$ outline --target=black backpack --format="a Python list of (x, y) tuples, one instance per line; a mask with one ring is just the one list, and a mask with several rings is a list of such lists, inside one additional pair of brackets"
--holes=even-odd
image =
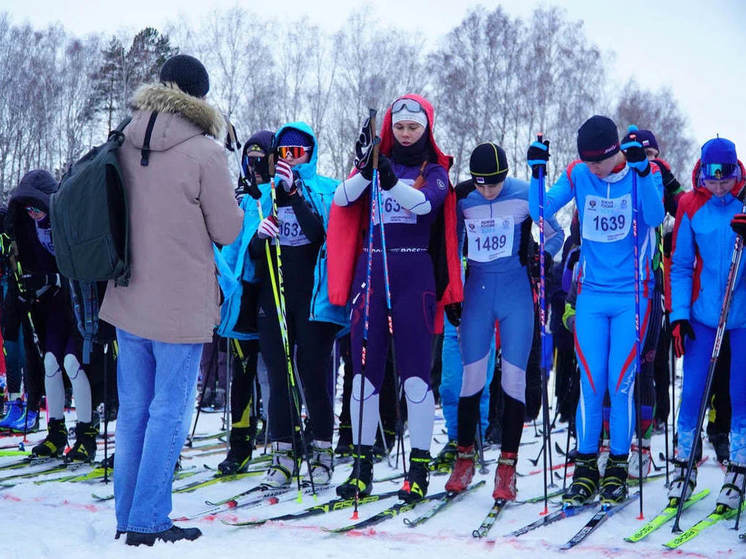
[(116, 285), (127, 286), (130, 278), (128, 212), (126, 190), (116, 153), (125, 139), (123, 130), (131, 119), (127, 119), (111, 131), (105, 143), (95, 147), (73, 164), (63, 177), (57, 190), (50, 198), (50, 215), (56, 262), (61, 274), (70, 280), (71, 294), (78, 328), (83, 338), (83, 363), (88, 364), (93, 341), (100, 341), (98, 318), (100, 296), (98, 282), (114, 281)]
[(130, 275), (129, 256), (128, 208), (125, 187), (116, 154), (124, 139), (123, 129), (131, 119), (127, 119), (110, 132), (106, 143), (95, 147), (73, 164), (61, 180), (58, 190), (52, 194), (50, 204), (50, 217), (55, 250), (55, 257), (61, 274), (72, 280), (86, 282), (113, 280), (119, 285), (128, 285)]

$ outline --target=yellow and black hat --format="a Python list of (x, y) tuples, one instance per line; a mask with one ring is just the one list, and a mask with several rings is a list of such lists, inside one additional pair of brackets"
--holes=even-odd
[(506, 177), (508, 170), (508, 164), (506, 155), (503, 149), (499, 146), (491, 142), (486, 142), (477, 146), (473, 151), (470, 158), (470, 171), (474, 185), (496, 184), (502, 182)]

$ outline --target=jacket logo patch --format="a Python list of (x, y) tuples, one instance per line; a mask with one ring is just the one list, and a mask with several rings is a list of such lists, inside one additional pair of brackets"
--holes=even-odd
[(445, 182), (440, 179), (437, 179), (436, 183), (441, 190), (445, 190), (446, 189), (446, 185)]

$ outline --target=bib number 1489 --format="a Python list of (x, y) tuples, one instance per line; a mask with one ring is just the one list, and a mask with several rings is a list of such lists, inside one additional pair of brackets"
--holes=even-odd
[(504, 234), (500, 235), (495, 235), (491, 236), (477, 237), (475, 240), (478, 250), (497, 250), (501, 249), (505, 247), (507, 242), (507, 236)]

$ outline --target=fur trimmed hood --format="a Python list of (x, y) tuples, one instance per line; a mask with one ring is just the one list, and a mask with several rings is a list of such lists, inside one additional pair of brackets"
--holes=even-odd
[(133, 109), (141, 111), (178, 114), (194, 125), (203, 133), (211, 136), (221, 142), (225, 135), (225, 120), (219, 111), (204, 100), (187, 94), (180, 90), (177, 86), (158, 83), (141, 85), (134, 94), (130, 102)]

